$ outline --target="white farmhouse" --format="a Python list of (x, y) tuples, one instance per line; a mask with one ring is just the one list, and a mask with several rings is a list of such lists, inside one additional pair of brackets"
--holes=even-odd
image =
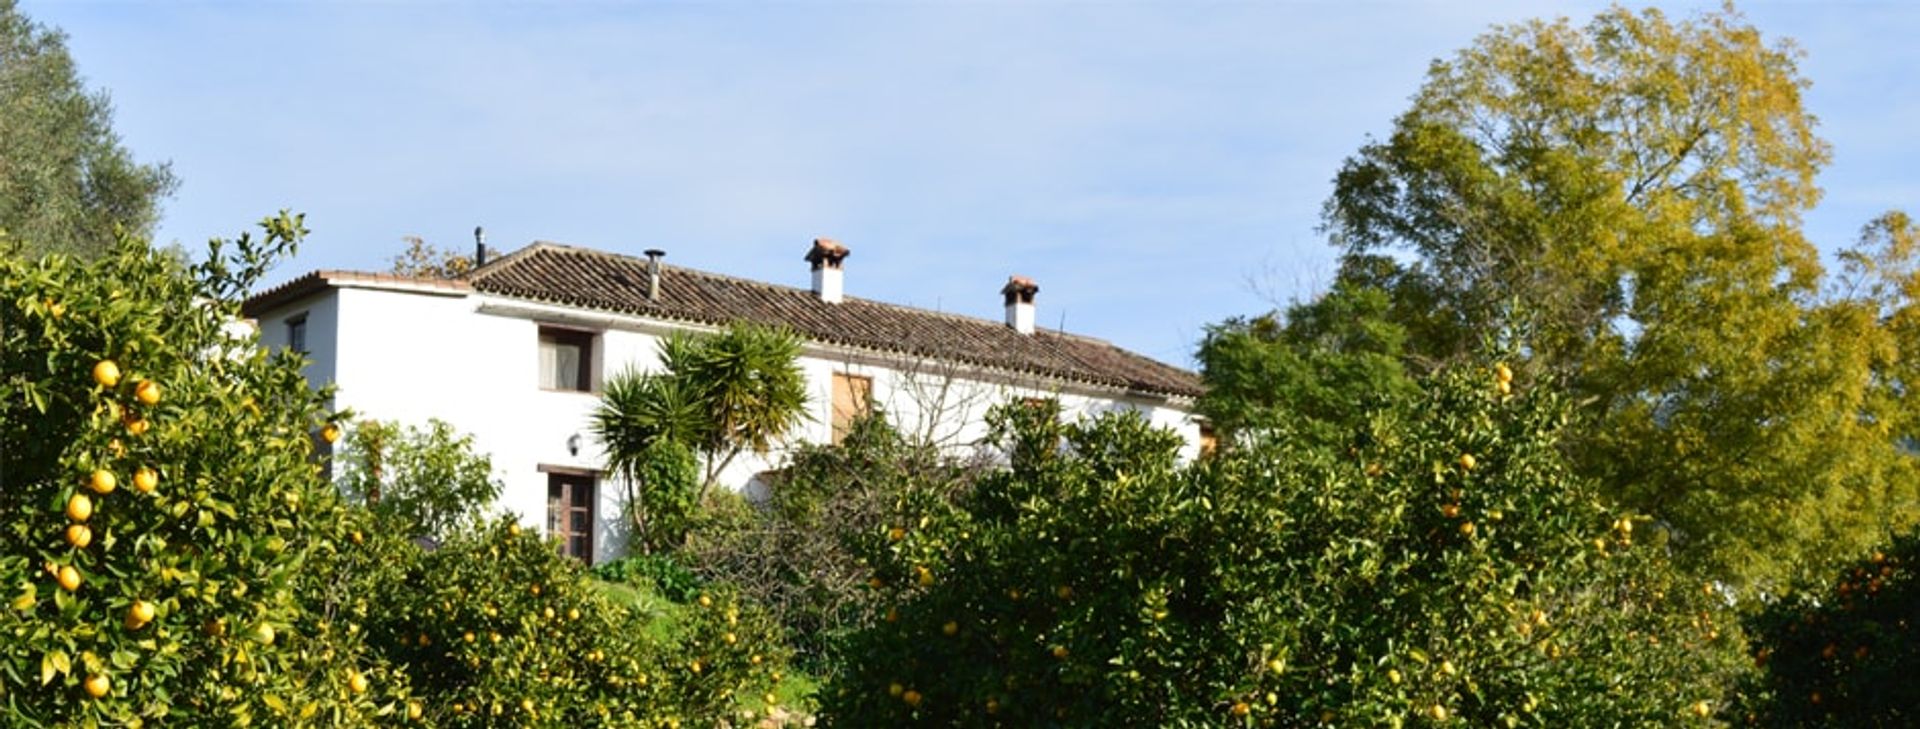
[[(569, 553), (591, 562), (620, 556), (622, 489), (603, 482), (602, 454), (587, 425), (602, 381), (624, 369), (657, 369), (656, 340), (672, 330), (708, 330), (739, 319), (786, 326), (803, 336), (810, 418), (791, 439), (816, 443), (834, 440), (862, 408), (879, 408), (899, 427), (957, 448), (967, 448), (985, 434), (985, 410), (1010, 398), (1057, 397), (1068, 417), (1117, 410), (1134, 411), (1186, 438), (1189, 458), (1201, 447), (1202, 433), (1192, 408), (1200, 387), (1196, 375), (1097, 340), (1035, 327), (1035, 283), (1015, 276), (1003, 287), (1004, 323), (847, 297), (842, 289), (847, 248), (822, 238), (804, 256), (812, 275), (811, 289), (791, 288), (663, 264), (659, 250), (641, 258), (542, 242), (493, 260), (455, 280), (419, 279), (346, 271), (315, 271), (251, 297), (243, 311), (258, 324), (264, 345), (306, 352), (311, 383), (336, 385), (334, 406), (367, 417), (420, 423), (435, 416), (472, 435), (504, 481), (501, 508), (545, 525)], [(737, 488), (758, 488), (757, 474), (780, 465), (783, 453), (737, 458), (722, 479)]]

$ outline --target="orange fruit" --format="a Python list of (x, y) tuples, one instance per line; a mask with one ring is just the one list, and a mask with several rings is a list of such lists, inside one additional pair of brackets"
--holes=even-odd
[(97, 469), (90, 474), (89, 487), (94, 491), (100, 494), (109, 494), (117, 488), (117, 479), (112, 472), (105, 469)]
[(1231, 713), (1236, 717), (1246, 717), (1250, 712), (1250, 706), (1244, 702), (1237, 702), (1231, 706)]
[(128, 628), (132, 630), (137, 630), (151, 622), (157, 613), (153, 604), (143, 600), (136, 600), (129, 608), (125, 621)]
[(1468, 452), (1460, 456), (1458, 460), (1459, 466), (1464, 470), (1472, 470), (1475, 466), (1477, 462), (1474, 456)]
[(409, 702), (406, 711), (406, 717), (410, 720), (418, 721), (423, 715), (423, 706), (418, 702)]
[(135, 386), (135, 398), (144, 405), (151, 406), (155, 405), (161, 400), (161, 389), (159, 385), (149, 380), (142, 379)]
[(1069, 655), (1069, 650), (1064, 646), (1060, 645), (1056, 645), (1051, 648), (1051, 654), (1057, 659), (1065, 660)]
[(957, 634), (959, 627), (955, 621), (947, 621), (942, 627), (942, 632), (948, 636), (953, 636)]
[(90, 544), (92, 537), (91, 528), (84, 524), (70, 524), (66, 531), (66, 541), (75, 548), (85, 548)]
[(900, 527), (891, 527), (888, 533), (889, 541), (899, 541), (905, 538), (905, 530)]
[(96, 674), (88, 677), (83, 683), (83, 687), (87, 694), (95, 699), (105, 697), (110, 690), (110, 683), (108, 678), (103, 675)]
[(261, 623), (255, 630), (254, 638), (263, 645), (271, 645), (275, 642), (276, 634), (275, 629), (269, 624), (265, 623)]
[(900, 697), (904, 691), (904, 687), (896, 682), (890, 684), (888, 688), (889, 696)]
[(59, 567), (56, 576), (56, 580), (60, 587), (70, 592), (75, 592), (80, 586), (82, 581), (80, 575), (76, 569), (69, 565)]
[(327, 443), (331, 444), (337, 442), (341, 434), (341, 428), (336, 424), (332, 423), (328, 423), (320, 431), (321, 438)]
[(93, 513), (93, 506), (90, 498), (82, 493), (75, 493), (70, 498), (67, 504), (65, 512), (69, 519), (75, 522), (86, 522)]
[(1495, 364), (1495, 373), (1498, 381), (1504, 383), (1508, 383), (1512, 381), (1513, 377), (1513, 371), (1504, 363)]
[(368, 685), (368, 680), (359, 672), (353, 671), (349, 673), (348, 686), (353, 693), (358, 694), (364, 693), (367, 689)]
[(120, 370), (112, 360), (101, 360), (92, 368), (92, 377), (97, 384), (104, 387), (114, 387), (120, 379)]
[(136, 491), (143, 494), (151, 494), (157, 487), (158, 476), (156, 471), (147, 467), (141, 467), (134, 474), (133, 485)]
[(142, 435), (150, 430), (150, 424), (143, 418), (135, 417), (127, 421), (126, 426), (128, 431), (131, 435), (138, 436)]
[(905, 690), (901, 696), (902, 700), (911, 707), (916, 707), (922, 702), (922, 697), (919, 692), (912, 690)]

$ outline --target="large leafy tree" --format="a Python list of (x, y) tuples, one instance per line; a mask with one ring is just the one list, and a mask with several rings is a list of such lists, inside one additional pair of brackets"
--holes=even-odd
[(0, 0), (0, 227), (31, 253), (57, 250), (84, 256), (102, 255), (115, 243), (117, 228), (136, 234), (147, 233), (159, 217), (159, 203), (177, 184), (166, 164), (138, 164), (111, 129), (112, 108), (105, 93), (86, 90), (59, 31), (37, 24), (20, 12), (14, 0)]
[(1392, 294), (1389, 318), (1406, 330), (1408, 362), (1434, 364), (1465, 358), (1489, 344), (1526, 353), (1521, 380), (1555, 377), (1587, 403), (1591, 426), (1567, 442), (1582, 472), (1598, 477), (1611, 496), (1650, 514), (1687, 560), (1707, 573), (1738, 582), (1772, 581), (1858, 550), (1915, 514), (1899, 374), (1903, 338), (1887, 324), (1906, 299), (1870, 301), (1827, 285), (1816, 248), (1801, 233), (1801, 216), (1820, 196), (1813, 179), (1830, 154), (1801, 103), (1804, 86), (1791, 44), (1767, 42), (1731, 8), (1676, 22), (1657, 12), (1612, 8), (1581, 27), (1564, 20), (1497, 27), (1451, 58), (1437, 62), (1388, 138), (1367, 144), (1341, 168), (1325, 212), (1325, 227), (1344, 254), (1341, 284), (1377, 287)]

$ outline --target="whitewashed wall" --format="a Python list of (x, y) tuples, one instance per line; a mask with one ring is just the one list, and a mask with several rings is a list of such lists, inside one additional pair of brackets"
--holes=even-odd
[[(477, 450), (489, 455), (504, 489), (498, 506), (530, 526), (545, 529), (548, 467), (598, 470), (604, 454), (590, 432), (589, 417), (599, 398), (593, 393), (550, 391), (538, 387), (538, 329), (544, 325), (596, 331), (593, 374), (595, 388), (608, 377), (628, 369), (657, 371), (657, 342), (668, 329), (662, 323), (460, 292), (401, 291), (337, 287), (258, 317), (264, 346), (286, 347), (286, 319), (307, 315), (308, 377), (316, 386), (335, 384), (335, 408), (352, 410), (356, 416), (420, 425), (436, 417), (473, 436)], [(1115, 410), (1139, 411), (1156, 425), (1172, 429), (1185, 438), (1184, 458), (1196, 455), (1200, 436), (1188, 404), (1147, 396), (1127, 397), (1081, 385), (964, 369), (887, 354), (809, 345), (800, 363), (809, 382), (809, 417), (793, 436), (793, 441), (828, 442), (832, 427), (832, 373), (872, 377), (874, 402), (902, 429), (934, 437), (956, 455), (968, 452), (986, 435), (985, 410), (1012, 398), (1058, 397), (1068, 418)], [(604, 478), (598, 482), (595, 562), (613, 558), (623, 553), (622, 485)], [(784, 463), (784, 450), (763, 455), (743, 454), (722, 474), (722, 482), (743, 489), (758, 475)], [(569, 452), (569, 439), (578, 434), (583, 445), (577, 453)]]

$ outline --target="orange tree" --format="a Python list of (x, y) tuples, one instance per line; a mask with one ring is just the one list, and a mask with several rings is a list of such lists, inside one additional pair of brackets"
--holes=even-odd
[(1920, 642), (1913, 627), (1920, 622), (1920, 583), (1913, 565), (1920, 562), (1920, 534), (1909, 534), (1844, 568), (1830, 583), (1795, 593), (1773, 603), (1749, 618), (1753, 657), (1760, 670), (1746, 690), (1748, 722), (1763, 726), (1910, 726), (1920, 721), (1920, 685), (1913, 678), (1920, 669)]
[(283, 214), (264, 221), (265, 237), (213, 243), (204, 262), (192, 267), (127, 237), (101, 259), (84, 263), (56, 255), (34, 260), (0, 255), (0, 583), (12, 598), (0, 613), (0, 716), (7, 725), (210, 725), (333, 726), (373, 722), (405, 709), (406, 683), (363, 649), (357, 625), (307, 600), (313, 569), (339, 558), (356, 524), (312, 460), (312, 437), (325, 431), (322, 394), (310, 391), (295, 361), (261, 352), (251, 334), (237, 333), (239, 296), (305, 233), (298, 218)]
[(850, 638), (844, 672), (823, 695), (823, 714), (841, 725), (1107, 726), (1504, 725), (1510, 726), (1667, 725), (1706, 721), (1721, 712), (1726, 674), (1741, 665), (1732, 626), (1712, 588), (1675, 579), (1658, 548), (1633, 544), (1633, 517), (1604, 509), (1590, 485), (1571, 476), (1557, 443), (1568, 416), (1562, 398), (1548, 391), (1502, 396), (1508, 372), (1484, 369), (1440, 374), (1334, 442), (1294, 437), (1283, 428), (1242, 432), (1240, 446), (1193, 466), (1175, 462), (1176, 438), (1128, 415), (1063, 426), (1054, 405), (1009, 404), (994, 414), (1011, 467), (983, 478), (975, 493), (956, 502), (904, 499), (890, 526), (873, 529), (863, 544), (881, 620)]
[(557, 554), (552, 544), (506, 520), (499, 520), (456, 534), (435, 550), (425, 553), (407, 543), (384, 545), (374, 550), (390, 556), (379, 586), (369, 588), (382, 606), (369, 627), (370, 642), (408, 672), (425, 719), (436, 726), (626, 726), (643, 727), (714, 726), (740, 709), (757, 710), (768, 701), (747, 696), (742, 691), (774, 680), (773, 669), (786, 660), (771, 620), (741, 605), (730, 593), (714, 591), (697, 596), (695, 610), (670, 633), (657, 624), (658, 617), (608, 599), (595, 588), (578, 562)]

